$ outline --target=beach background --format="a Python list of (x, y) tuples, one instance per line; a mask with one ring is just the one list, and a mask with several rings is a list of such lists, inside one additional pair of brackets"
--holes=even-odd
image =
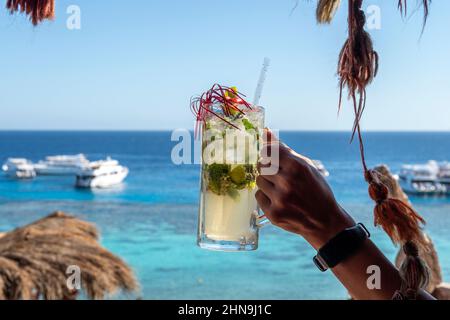
[[(24, 157), (36, 161), (48, 155), (84, 153), (92, 160), (111, 156), (130, 168), (130, 175), (123, 185), (107, 190), (75, 190), (73, 177), (39, 177), (32, 181), (15, 181), (0, 175), (0, 233), (33, 221), (57, 210), (62, 210), (95, 223), (102, 232), (101, 243), (128, 262), (135, 271), (141, 284), (141, 293), (121, 298), (168, 299), (347, 299), (347, 292), (329, 272), (322, 273), (312, 264), (313, 249), (300, 237), (270, 226), (261, 231), (260, 248), (255, 252), (228, 253), (204, 251), (196, 247), (196, 233), (199, 175), (199, 165), (173, 165), (170, 156), (172, 148), (177, 142), (171, 142), (171, 131), (0, 131), (0, 162), (9, 157)], [(373, 227), (373, 204), (367, 196), (367, 187), (363, 179), (357, 144), (349, 145), (350, 132), (305, 132), (281, 131), (281, 138), (293, 148), (311, 158), (321, 160), (330, 172), (329, 181), (339, 202), (359, 221), (368, 226), (373, 235), (373, 239), (390, 259), (394, 259), (397, 250), (383, 232)], [(367, 158), (370, 166), (385, 163), (395, 172), (405, 163), (425, 162), (431, 159), (441, 161), (450, 159), (450, 132), (370, 132), (365, 134)], [(426, 230), (435, 242), (443, 270), (444, 280), (450, 281), (450, 198), (425, 198), (411, 197), (412, 203), (428, 222)]]

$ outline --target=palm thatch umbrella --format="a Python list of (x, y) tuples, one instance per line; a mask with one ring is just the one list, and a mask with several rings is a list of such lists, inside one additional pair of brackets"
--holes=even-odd
[(77, 266), (81, 272), (81, 290), (89, 299), (102, 299), (115, 293), (121, 289), (127, 292), (135, 291), (138, 286), (132, 270), (118, 257), (109, 252), (98, 243), (98, 231), (94, 225), (61, 212), (55, 212), (47, 217), (28, 225), (9, 232), (0, 237), (0, 299), (75, 299), (78, 292), (70, 289), (67, 283), (68, 276), (66, 273), (69, 266)]
[[(77, 266), (81, 271), (81, 288), (89, 299), (100, 299), (117, 292), (120, 288), (128, 292), (135, 291), (138, 286), (132, 270), (119, 258), (100, 246), (98, 242), (98, 232), (94, 225), (80, 220), (60, 212), (56, 212), (48, 217), (26, 226), (5, 234), (0, 234), (0, 299), (74, 299), (78, 293), (67, 286), (67, 276), (66, 271), (69, 266)], [(55, 0), (7, 0), (6, 6), (12, 15), (17, 12), (24, 13), (29, 17), (32, 24), (36, 25), (46, 19), (53, 19), (55, 14)]]

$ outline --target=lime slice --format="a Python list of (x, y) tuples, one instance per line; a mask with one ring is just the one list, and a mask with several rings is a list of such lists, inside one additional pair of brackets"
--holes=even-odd
[(241, 165), (239, 165), (232, 169), (230, 173), (230, 177), (233, 182), (238, 185), (244, 183), (246, 179), (246, 173), (245, 168)]

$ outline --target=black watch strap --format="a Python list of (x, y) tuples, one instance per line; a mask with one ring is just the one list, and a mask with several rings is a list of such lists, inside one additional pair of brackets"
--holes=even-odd
[(313, 259), (316, 266), (323, 272), (338, 265), (340, 263), (354, 254), (362, 245), (366, 239), (370, 238), (370, 234), (366, 227), (361, 223), (359, 223), (355, 226), (344, 230), (338, 234), (324, 245)]

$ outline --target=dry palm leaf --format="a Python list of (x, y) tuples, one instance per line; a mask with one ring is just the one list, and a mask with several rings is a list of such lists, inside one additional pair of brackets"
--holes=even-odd
[(319, 2), (317, 6), (316, 15), (317, 21), (320, 23), (331, 23), (332, 20), (336, 12), (339, 7), (341, 1), (339, 0), (319, 0)]
[(16, 12), (20, 12), (24, 13), (30, 17), (31, 22), (35, 25), (46, 19), (53, 19), (55, 12), (55, 4), (54, 0), (7, 0), (6, 6), (12, 14)]
[(98, 242), (98, 232), (94, 225), (75, 218), (59, 211), (45, 218), (26, 226), (12, 231), (0, 237), (0, 299), (75, 299), (78, 292), (70, 290), (67, 284), (68, 275), (66, 273), (68, 266), (78, 266), (81, 271), (81, 289), (89, 299), (102, 299), (117, 292), (121, 289), (128, 292), (136, 290), (138, 286), (132, 271), (121, 259), (105, 249)]
[[(349, 98), (352, 104), (355, 116), (351, 140), (357, 135), (359, 141), (362, 164), (365, 178), (369, 185), (369, 194), (376, 204), (374, 212), (376, 226), (381, 226), (390, 237), (394, 243), (402, 245), (406, 256), (401, 272), (405, 285), (396, 293), (396, 298), (407, 299), (415, 298), (419, 289), (426, 285), (428, 275), (426, 265), (418, 254), (418, 247), (425, 246), (425, 240), (421, 227), (426, 221), (413, 209), (407, 201), (403, 201), (397, 198), (390, 197), (388, 188), (377, 171), (368, 169), (365, 158), (364, 146), (361, 132), (360, 123), (366, 104), (366, 89), (376, 76), (378, 69), (378, 55), (374, 49), (370, 35), (364, 29), (366, 21), (365, 14), (362, 8), (364, 0), (348, 0), (348, 37), (339, 55), (338, 72), (340, 88), (339, 103), (339, 110), (341, 109), (343, 90), (347, 89)], [(329, 23), (339, 5), (339, 1), (333, 0), (319, 0), (317, 10), (317, 19), (319, 23)], [(430, 0), (421, 0), (424, 8), (424, 27), (428, 17)], [(398, 0), (398, 7), (401, 13), (405, 15), (407, 11), (407, 0)]]

